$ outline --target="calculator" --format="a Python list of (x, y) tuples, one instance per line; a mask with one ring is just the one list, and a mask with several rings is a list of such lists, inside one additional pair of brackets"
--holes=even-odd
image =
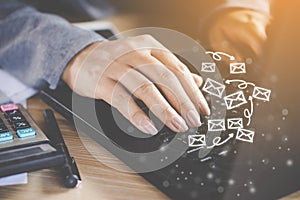
[(58, 151), (51, 145), (49, 140), (40, 128), (39, 128), (25, 108), (20, 104), (14, 104), (4, 104), (0, 105), (0, 177), (26, 172), (57, 166), (61, 166), (64, 162), (64, 155)]

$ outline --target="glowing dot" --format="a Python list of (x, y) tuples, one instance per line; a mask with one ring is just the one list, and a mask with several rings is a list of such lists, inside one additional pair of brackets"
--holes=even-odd
[(238, 192), (237, 197), (240, 197), (240, 194)]
[(286, 117), (282, 117), (282, 120), (286, 120)]
[(262, 160), (262, 163), (266, 165), (269, 164), (269, 159), (266, 158)]
[(261, 134), (263, 138), (265, 135), (265, 134)]
[(235, 150), (232, 152), (235, 154), (237, 154), (237, 151)]
[(256, 192), (256, 189), (253, 187), (250, 187), (249, 191), (252, 195), (253, 194)]
[(174, 166), (177, 168), (180, 166), (177, 164)]
[(184, 171), (181, 171), (181, 174), (184, 174)]
[(282, 111), (282, 115), (287, 116), (289, 112), (288, 109), (283, 109)]
[(249, 186), (245, 183), (244, 186), (245, 187)]
[(288, 148), (287, 147), (287, 151), (290, 151), (292, 149)]
[(178, 177), (175, 179), (179, 181), (181, 179)]
[(217, 188), (217, 190), (219, 193), (223, 193), (224, 191), (224, 187), (220, 186)]
[(159, 161), (163, 162), (165, 160), (162, 159)]
[(293, 160), (289, 159), (286, 161), (287, 166), (290, 167), (293, 165)]
[(214, 169), (216, 167), (214, 163), (210, 163), (209, 165), (211, 169), (212, 167)]
[(232, 179), (229, 179), (228, 182), (229, 185), (234, 185), (235, 183), (236, 182)]
[(203, 186), (204, 186), (204, 183), (202, 181), (200, 185)]
[(170, 183), (168, 181), (164, 181), (163, 184), (164, 187), (169, 187)]
[(247, 64), (252, 64), (253, 62), (252, 58), (247, 58), (246, 61)]
[(167, 160), (168, 158), (166, 155), (165, 159)]
[(273, 170), (275, 170), (277, 168), (273, 166), (272, 169)]
[(184, 180), (188, 180), (188, 177), (185, 177)]
[(207, 176), (208, 179), (212, 179), (213, 178), (213, 174), (212, 173), (208, 173)]
[(283, 142), (287, 142), (288, 141), (288, 137), (287, 136), (283, 136), (282, 139)]
[(190, 175), (192, 175), (192, 172), (189, 172)]
[(251, 181), (249, 181), (249, 184), (252, 185), (254, 183)]
[(281, 130), (281, 127), (278, 127), (277, 130)]
[(254, 170), (251, 168), (250, 167), (249, 172), (252, 172)]
[(280, 146), (277, 148), (280, 150), (283, 148)]

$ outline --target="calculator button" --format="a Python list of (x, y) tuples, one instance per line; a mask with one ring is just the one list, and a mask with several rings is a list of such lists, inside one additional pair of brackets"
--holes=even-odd
[(14, 123), (19, 121), (23, 121), (26, 119), (20, 114), (18, 115), (11, 116), (7, 119), (12, 123)]
[(0, 142), (3, 142), (13, 140), (13, 136), (11, 132), (3, 132), (5, 133), (0, 133)]
[(6, 119), (7, 118), (11, 116), (20, 115), (21, 115), (21, 112), (18, 110), (13, 110), (9, 111), (6, 111), (5, 114)]
[(9, 131), (8, 130), (8, 128), (4, 125), (6, 124), (0, 124), (0, 133), (3, 132)]
[(15, 104), (3, 104), (5, 105), (1, 105), (0, 107), (3, 113), (4, 112), (13, 110), (17, 110), (18, 108), (19, 107)]
[(30, 126), (28, 122), (24, 121), (19, 121), (14, 123), (13, 124), (13, 128), (16, 130), (27, 128), (31, 127)]
[(17, 134), (19, 138), (31, 137), (36, 135), (36, 133), (34, 129), (32, 128), (28, 128), (24, 129), (20, 129), (16, 131)]

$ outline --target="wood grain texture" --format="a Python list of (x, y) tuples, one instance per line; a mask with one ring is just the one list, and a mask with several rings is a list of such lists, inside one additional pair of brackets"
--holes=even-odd
[[(104, 149), (86, 137), (80, 137), (72, 125), (59, 114), (55, 113), (58, 123), (71, 155), (75, 157), (79, 170), (80, 170), (83, 181), (79, 187), (74, 189), (65, 189), (62, 183), (57, 170), (53, 169), (47, 169), (29, 173), (29, 184), (23, 185), (4, 187), (0, 187), (0, 199), (11, 200), (17, 200), (21, 199), (26, 200), (40, 199), (47, 200), (81, 200), (86, 198), (90, 200), (97, 199), (113, 199), (117, 200), (130, 199), (158, 199), (163, 200), (168, 198), (140, 176), (134, 173), (126, 173), (118, 171), (108, 166), (113, 166), (129, 170), (125, 165)], [(28, 110), (39, 126), (43, 129), (45, 124), (42, 113), (44, 109), (49, 107), (36, 96), (28, 101)], [(93, 157), (86, 148), (86, 146), (92, 147), (105, 164)]]

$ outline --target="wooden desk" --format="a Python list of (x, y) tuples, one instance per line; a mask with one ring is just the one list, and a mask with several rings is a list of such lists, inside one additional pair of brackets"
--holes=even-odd
[[(111, 154), (88, 138), (84, 138), (82, 135), (78, 136), (78, 134), (72, 125), (58, 113), (54, 113), (57, 119), (66, 143), (71, 153), (75, 158), (82, 177), (83, 181), (79, 187), (74, 189), (68, 189), (64, 188), (58, 173), (54, 170), (48, 169), (29, 173), (29, 183), (25, 185), (12, 186), (4, 187), (0, 187), (0, 199), (11, 200), (33, 200), (37, 199), (48, 200), (81, 200), (86, 198), (90, 200), (97, 199), (105, 200), (106, 199), (122, 200), (141, 199), (145, 200), (149, 199), (163, 200), (168, 198), (161, 192), (138, 175), (133, 173), (122, 173), (105, 165), (92, 156), (87, 149), (85, 145), (91, 145), (101, 156), (101, 160), (113, 166), (123, 167), (128, 170), (128, 168)], [(29, 112), (37, 123), (43, 129), (45, 124), (42, 114), (43, 110), (50, 107), (37, 97), (33, 97), (28, 102), (28, 108)], [(299, 192), (281, 200), (300, 200), (300, 192)]]
[[(87, 150), (81, 141), (73, 126), (59, 114), (55, 113), (63, 135), (70, 152), (75, 158), (83, 180), (82, 184), (78, 188), (72, 189), (66, 189), (64, 188), (58, 173), (54, 170), (45, 170), (29, 173), (29, 183), (26, 185), (4, 187), (0, 188), (0, 199), (14, 200), (21, 199), (25, 200), (29, 199), (58, 200), (62, 199), (67, 200), (81, 200), (86, 198), (90, 200), (95, 199), (123, 199), (161, 199), (159, 200), (167, 199), (167, 197), (137, 174), (131, 173), (122, 173), (106, 166), (93, 157)], [(43, 128), (44, 126), (44, 120), (42, 114), (43, 110), (49, 107), (38, 98), (34, 97), (28, 101), (28, 108), (29, 112), (37, 123)], [(99, 151), (105, 161), (115, 165), (124, 165), (112, 155), (98, 145), (96, 150)], [(89, 142), (92, 146), (93, 144), (87, 137), (84, 143)]]

